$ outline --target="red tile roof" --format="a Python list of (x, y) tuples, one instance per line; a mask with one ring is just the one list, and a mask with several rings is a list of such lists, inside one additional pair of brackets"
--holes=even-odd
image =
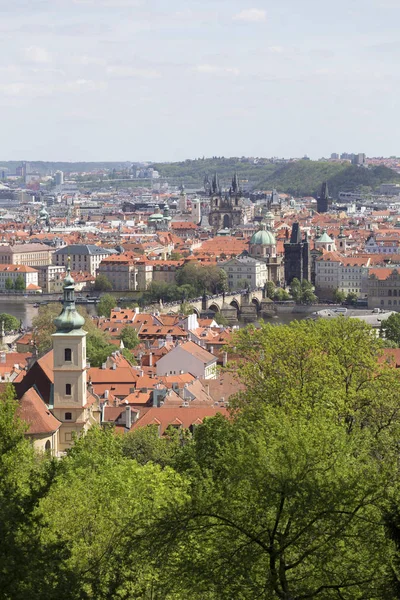
[(21, 398), (18, 413), (21, 419), (28, 423), (29, 427), (26, 435), (41, 435), (54, 433), (58, 430), (61, 424), (49, 410), (34, 388), (30, 388)]

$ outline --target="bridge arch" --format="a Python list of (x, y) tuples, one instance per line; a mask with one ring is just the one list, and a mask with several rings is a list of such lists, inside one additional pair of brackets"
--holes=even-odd
[(208, 308), (209, 310), (214, 312), (216, 313), (220, 312), (220, 308), (217, 303), (213, 302)]
[(252, 304), (254, 304), (256, 306), (257, 312), (259, 312), (261, 308), (261, 306), (260, 302), (257, 297), (253, 297), (251, 300)]
[(200, 318), (200, 312), (195, 306), (191, 305), (190, 307), (192, 310), (194, 314), (196, 314), (197, 317)]
[(230, 306), (233, 306), (236, 310), (239, 317), (240, 311), (240, 302), (235, 298), (234, 297), (230, 303)]

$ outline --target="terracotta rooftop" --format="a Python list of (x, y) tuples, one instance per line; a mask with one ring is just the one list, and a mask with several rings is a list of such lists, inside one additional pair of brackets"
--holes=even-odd
[(49, 410), (34, 388), (30, 388), (21, 398), (18, 413), (21, 419), (28, 423), (29, 427), (26, 435), (41, 435), (54, 433), (58, 430), (61, 424)]

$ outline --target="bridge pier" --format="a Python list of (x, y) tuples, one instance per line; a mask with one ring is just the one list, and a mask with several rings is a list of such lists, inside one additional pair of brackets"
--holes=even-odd
[(227, 319), (229, 325), (234, 325), (237, 323), (238, 319), (238, 314), (236, 308), (226, 303), (224, 303), (220, 311), (223, 317)]

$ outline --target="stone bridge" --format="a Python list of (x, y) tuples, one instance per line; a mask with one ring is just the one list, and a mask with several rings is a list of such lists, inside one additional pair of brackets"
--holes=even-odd
[[(246, 319), (250, 320), (254, 320), (261, 311), (264, 298), (264, 294), (263, 290), (254, 290), (247, 293), (227, 293), (224, 295), (209, 296), (206, 300), (192, 301), (187, 302), (193, 308), (195, 313), (199, 316), (201, 312), (210, 311), (217, 313), (221, 313), (230, 320), (235, 321), (241, 316)], [(181, 307), (180, 303), (164, 305), (160, 312), (166, 313), (169, 312), (179, 313)]]

